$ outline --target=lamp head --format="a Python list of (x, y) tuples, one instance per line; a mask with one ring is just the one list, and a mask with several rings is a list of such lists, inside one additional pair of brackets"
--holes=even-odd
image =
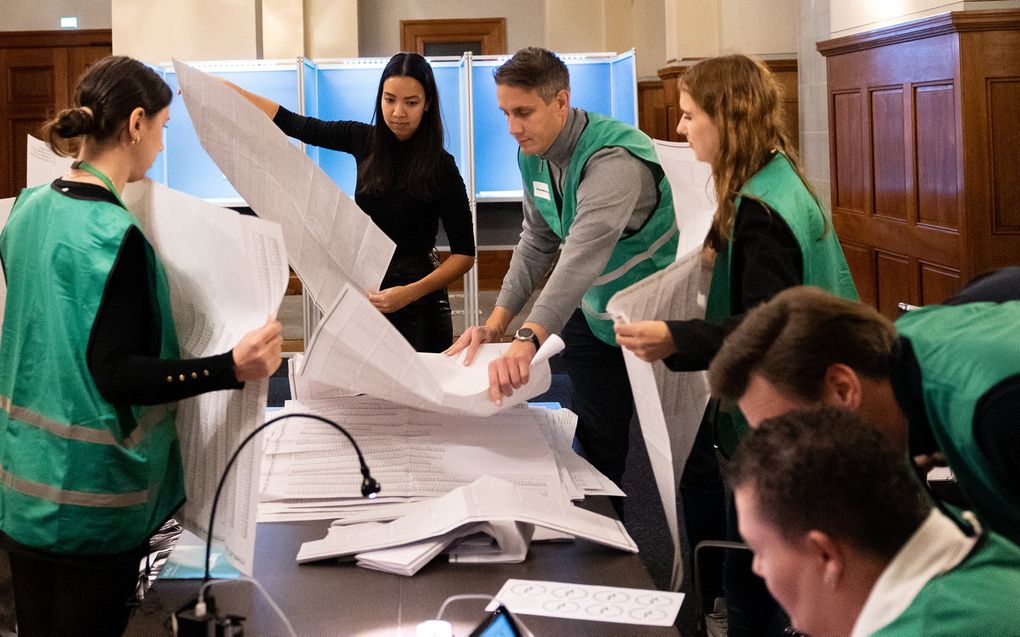
[(375, 498), (381, 490), (381, 485), (373, 478), (369, 475), (365, 474), (361, 487), (361, 492), (364, 497), (371, 499)]

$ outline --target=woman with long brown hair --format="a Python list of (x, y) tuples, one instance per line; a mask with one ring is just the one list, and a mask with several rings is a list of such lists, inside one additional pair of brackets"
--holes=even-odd
[[(697, 160), (711, 164), (717, 207), (705, 245), (716, 254), (705, 319), (678, 321), (644, 321), (616, 327), (618, 342), (646, 361), (662, 360), (674, 371), (705, 371), (727, 334), (746, 312), (786, 288), (804, 284), (816, 286), (843, 297), (857, 299), (855, 286), (831, 223), (805, 179), (792, 144), (785, 133), (780, 88), (765, 64), (743, 55), (727, 55), (696, 63), (681, 78), (679, 134), (686, 136)], [(709, 405), (681, 483), (688, 534), (692, 548), (701, 539), (720, 538), (728, 525), (730, 538), (738, 539), (734, 518), (727, 525), (722, 512), (725, 497), (712, 440), (739, 435), (743, 419), (735, 407), (721, 410), (715, 401)], [(731, 635), (766, 633), (768, 608), (747, 592), (751, 580), (750, 561), (727, 558), (724, 582), (729, 610), (728, 624)]]

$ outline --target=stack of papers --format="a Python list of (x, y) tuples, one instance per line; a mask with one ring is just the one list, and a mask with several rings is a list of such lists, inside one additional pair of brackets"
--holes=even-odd
[[(468, 486), (458, 488), (444, 496), (415, 504), (405, 515), (387, 524), (332, 525), (324, 539), (303, 543), (297, 557), (299, 563), (355, 554), (361, 559), (364, 552), (406, 547), (406, 553), (396, 572), (406, 573), (438, 553), (436, 545), (452, 540), (451, 534), (475, 531), (473, 524), (504, 523), (495, 533), (504, 532), (503, 537), (496, 537), (501, 545), (506, 542), (518, 561), (522, 559), (520, 542), (526, 547), (531, 535), (526, 526), (506, 526), (507, 522), (546, 527), (635, 554), (638, 549), (620, 521), (576, 507), (564, 498), (541, 496), (523, 489), (507, 481), (485, 475)], [(434, 540), (432, 545), (406, 546), (422, 540)], [(386, 557), (394, 561), (394, 551), (388, 551)], [(376, 560), (373, 567), (380, 568), (386, 565)]]
[(378, 498), (370, 501), (360, 495), (361, 476), (355, 452), (348, 440), (323, 422), (295, 416), (268, 430), (263, 448), (259, 521), (286, 521), (335, 518), (347, 523), (387, 521), (408, 513), (407, 504), (423, 499), (442, 496), (485, 475), (500, 477), (528, 493), (564, 500), (580, 499), (588, 495), (623, 495), (620, 489), (573, 452), (571, 445), (577, 418), (571, 411), (526, 408), (510, 409), (491, 417), (451, 416), (404, 407), (366, 396), (289, 402), (277, 414), (313, 413), (340, 422), (359, 443), (373, 476), (383, 486)]

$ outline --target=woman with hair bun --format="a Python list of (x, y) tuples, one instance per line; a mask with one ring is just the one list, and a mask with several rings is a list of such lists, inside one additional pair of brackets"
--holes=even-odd
[[(443, 131), (438, 92), (432, 68), (424, 57), (416, 53), (396, 53), (384, 68), (379, 82), (372, 125), (354, 121), (326, 121), (294, 114), (273, 101), (225, 82), (263, 111), (286, 134), (311, 145), (352, 154), (357, 163), (356, 202), (397, 245), (379, 291), (367, 291), (370, 302), (384, 314), (418, 352), (442, 352), (452, 345), (452, 320), (447, 287), (473, 267), (475, 251), (474, 236), (465, 185), (452, 156), (443, 149)], [(434, 250), (440, 220), (450, 242), (451, 255), (440, 265)]]
[(207, 358), (181, 360), (170, 310), (167, 280), (159, 260), (120, 197), (126, 184), (142, 179), (160, 151), (172, 92), (155, 72), (131, 57), (107, 57), (91, 66), (79, 80), (72, 106), (43, 125), (43, 134), (55, 151), (66, 154), (75, 147), (77, 159), (68, 174), (48, 184), (21, 191), (0, 239), (0, 255), (8, 288), (0, 347), (0, 544), (10, 554), (19, 635), (120, 635), (125, 628), (139, 575), (140, 558), (148, 553), (148, 540), (185, 501), (183, 468), (175, 428), (175, 401), (209, 391), (242, 388), (245, 381), (267, 378), (280, 365), (281, 325), (272, 319), (243, 337), (231, 351)]
[[(681, 78), (679, 105), (682, 115), (676, 132), (685, 136), (697, 160), (711, 164), (717, 207), (705, 246), (716, 254), (705, 320), (643, 321), (615, 327), (618, 341), (645, 361), (663, 360), (672, 371), (705, 371), (729, 332), (747, 312), (786, 288), (804, 284), (816, 286), (842, 297), (857, 300), (855, 285), (831, 223), (805, 179), (792, 144), (785, 133), (780, 88), (765, 64), (741, 54), (708, 59), (691, 66)], [(736, 406), (722, 408), (713, 400), (699, 431), (681, 483), (687, 529), (692, 548), (699, 540), (721, 538), (725, 532), (732, 539), (738, 539), (731, 498), (729, 524), (725, 516), (724, 490), (713, 442), (725, 451), (747, 426)], [(730, 635), (769, 635), (768, 616), (772, 607), (762, 584), (751, 575), (749, 558), (735, 552), (727, 552), (724, 580)]]

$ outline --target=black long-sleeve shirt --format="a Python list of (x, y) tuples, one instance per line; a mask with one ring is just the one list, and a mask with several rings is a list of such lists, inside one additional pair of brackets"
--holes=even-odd
[(672, 371), (698, 371), (706, 369), (721, 347), (725, 336), (737, 326), (747, 312), (783, 290), (803, 283), (803, 257), (798, 243), (786, 222), (755, 199), (744, 197), (741, 202), (735, 221), (734, 232), (729, 248), (732, 252), (730, 287), (730, 305), (733, 313), (720, 325), (700, 319), (666, 321), (678, 351), (663, 360)]
[[(439, 158), (438, 195), (428, 200), (412, 196), (404, 186), (397, 185), (380, 194), (369, 194), (360, 187), (360, 181), (355, 193), (355, 201), (383, 232), (396, 243), (396, 256), (413, 256), (427, 254), (434, 249), (440, 220), (449, 240), (451, 253), (471, 256), (475, 254), (474, 236), (465, 185), (452, 155), (444, 150)], [(281, 106), (273, 121), (287, 135), (316, 146), (351, 154), (357, 162), (359, 177), (369, 151), (369, 143), (373, 127), (367, 124), (351, 121), (326, 121), (298, 115)], [(394, 172), (399, 175), (407, 172), (408, 153), (396, 153)]]
[[(175, 401), (210, 391), (243, 387), (234, 374), (232, 351), (216, 356), (193, 359), (160, 359), (160, 318), (154, 311), (155, 286), (154, 273), (150, 271), (145, 252), (145, 239), (138, 227), (131, 227), (126, 233), (118, 256), (109, 276), (91, 333), (87, 349), (88, 365), (101, 395), (116, 406), (158, 404)], [(110, 191), (96, 185), (57, 179), (52, 186), (63, 195), (77, 199), (119, 203)]]

